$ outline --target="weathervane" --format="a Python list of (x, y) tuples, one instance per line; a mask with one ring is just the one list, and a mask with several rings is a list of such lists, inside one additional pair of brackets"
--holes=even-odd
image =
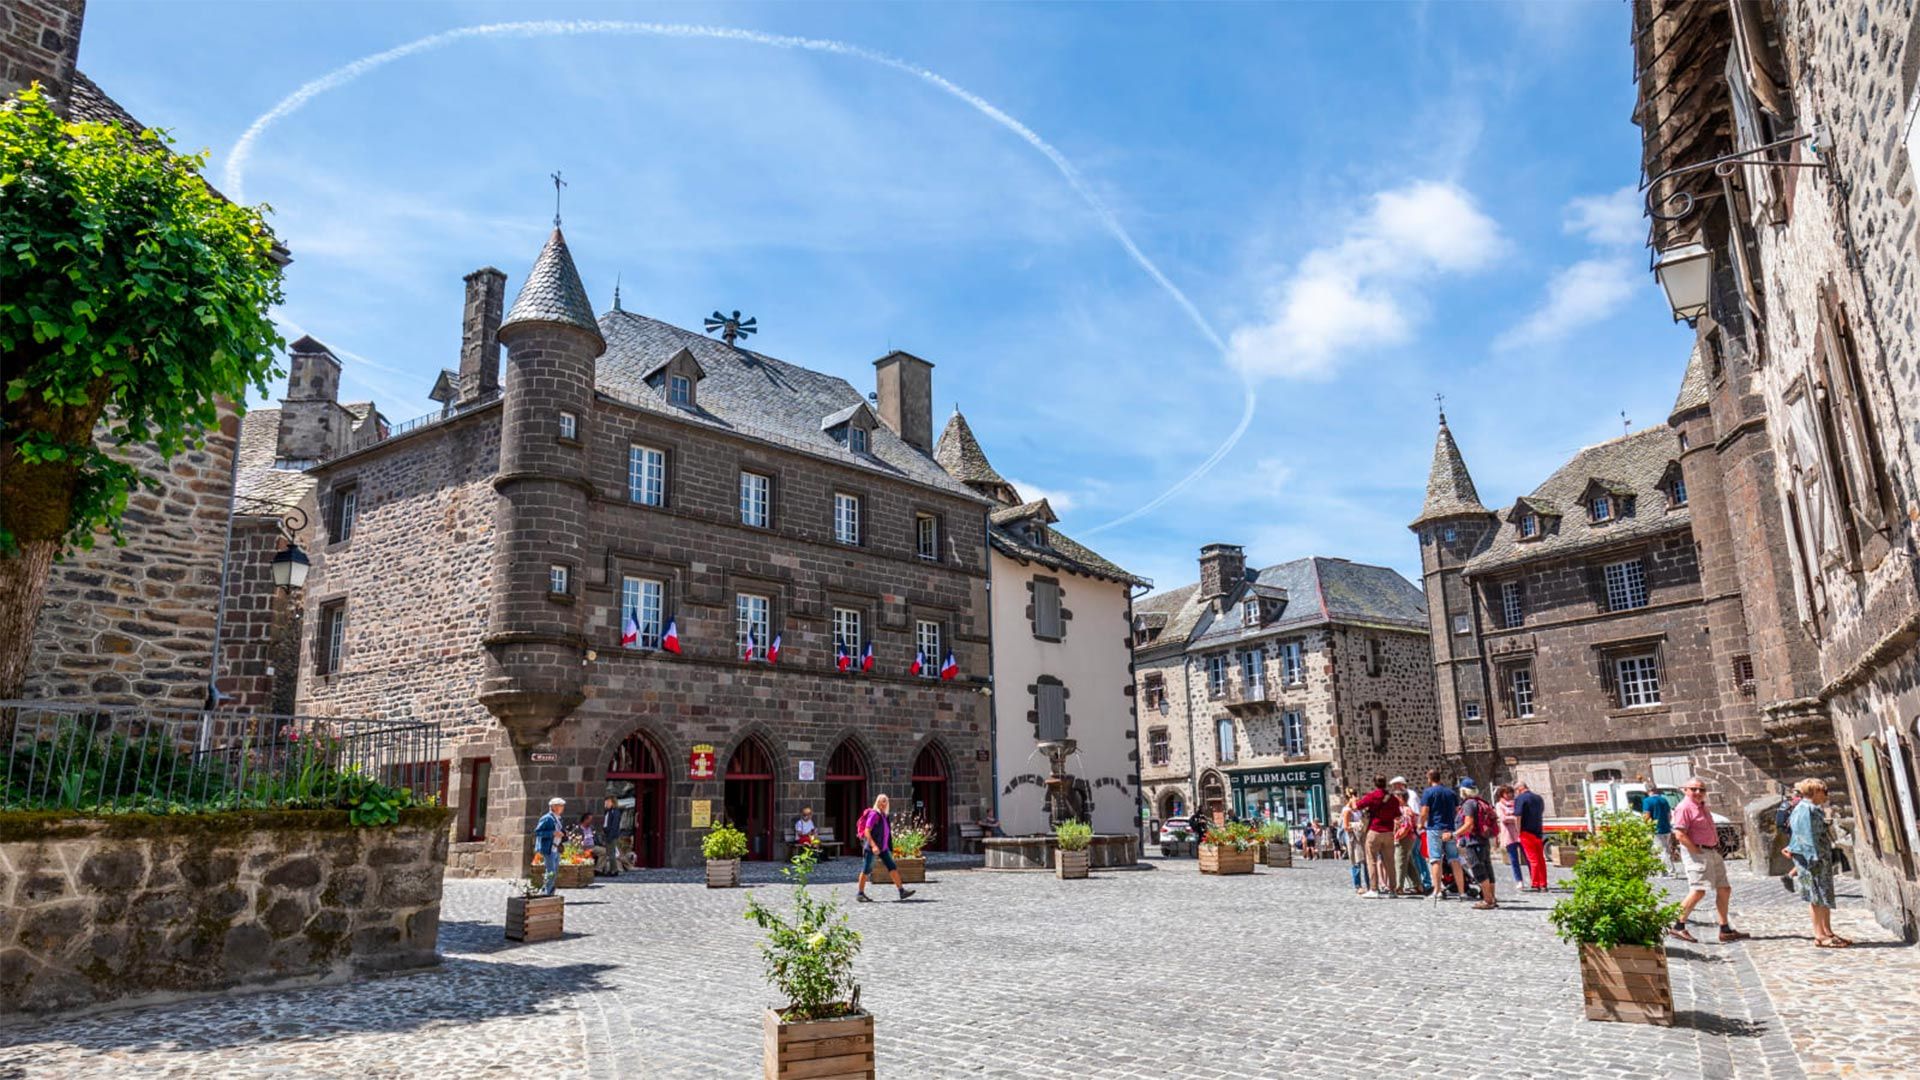
[(1631, 422), (1624, 410), (1619, 413), (1623, 423), (1623, 434), (1630, 434), (1631, 428)]
[(750, 317), (743, 319), (740, 310), (734, 310), (730, 316), (723, 315), (719, 310), (715, 311), (705, 319), (705, 331), (711, 334), (718, 330), (725, 343), (733, 345), (737, 337), (751, 335), (757, 332), (757, 319)]
[(1444, 401), (1444, 393), (1437, 393), (1433, 396), (1438, 408), (1440, 423), (1445, 424)]
[(559, 171), (549, 174), (555, 186), (556, 197), (554, 221), (554, 226), (557, 230), (561, 225), (561, 189), (567, 185)]

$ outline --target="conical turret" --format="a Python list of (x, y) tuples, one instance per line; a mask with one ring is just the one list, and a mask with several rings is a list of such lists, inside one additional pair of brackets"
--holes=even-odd
[(1442, 413), (1422, 512), (1409, 526), (1415, 529), (1426, 523), (1444, 518), (1467, 515), (1486, 515), (1490, 513), (1481, 503), (1467, 467)]
[(501, 325), (502, 331), (527, 323), (546, 323), (570, 326), (586, 331), (599, 340), (601, 336), (587, 294), (561, 230), (556, 227), (532, 267), (510, 311)]
[(934, 453), (935, 460), (948, 474), (977, 492), (1006, 506), (1019, 505), (1022, 501), (1016, 489), (992, 467), (962, 414), (956, 409), (937, 444)]

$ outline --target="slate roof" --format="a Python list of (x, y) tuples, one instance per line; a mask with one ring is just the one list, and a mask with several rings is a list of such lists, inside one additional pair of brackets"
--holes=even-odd
[(129, 131), (136, 133), (146, 130), (142, 124), (83, 73), (75, 71), (68, 97), (69, 116), (76, 121), (101, 122), (118, 122)]
[[(1522, 501), (1534, 507), (1552, 507), (1559, 516), (1544, 521), (1540, 538), (1521, 541), (1517, 523), (1503, 519), (1487, 548), (1467, 562), (1466, 572), (1474, 575), (1531, 560), (1558, 557), (1690, 526), (1690, 511), (1686, 506), (1668, 507), (1666, 494), (1659, 486), (1678, 450), (1673, 430), (1658, 426), (1582, 449)], [(1600, 524), (1592, 523), (1580, 497), (1596, 478), (1632, 492), (1635, 503), (1634, 514)]]
[(1423, 507), (1420, 514), (1409, 526), (1416, 528), (1431, 520), (1460, 515), (1485, 515), (1490, 512), (1480, 503), (1475, 487), (1459, 450), (1442, 415), (1440, 423)]
[[(1082, 545), (1052, 526), (1058, 519), (1045, 498), (1015, 506), (996, 509), (989, 514), (989, 541), (994, 549), (1009, 557), (1065, 571), (1144, 587), (1151, 584)], [(1035, 541), (1027, 531), (1017, 527), (1018, 523), (1036, 518), (1046, 525), (1044, 546)]]
[[(615, 310), (600, 315), (597, 326), (608, 347), (597, 363), (597, 390), (611, 399), (690, 423), (731, 431), (856, 468), (921, 484), (983, 504), (987, 501), (948, 475), (931, 457), (903, 442), (885, 425), (874, 428), (866, 455), (848, 451), (820, 426), (823, 418), (865, 403), (864, 395), (843, 379), (812, 370), (629, 311)], [(684, 348), (691, 352), (706, 374), (699, 384), (696, 407), (691, 410), (669, 405), (658, 390), (646, 384), (643, 374)]]
[(275, 468), (281, 411), (271, 408), (250, 410), (242, 419), (237, 456), (234, 495), (236, 514), (280, 514), (300, 504), (315, 488), (315, 480), (304, 472)]
[(1152, 595), (1134, 603), (1134, 613), (1166, 613), (1168, 622), (1154, 646), (1180, 641), (1206, 647), (1328, 623), (1362, 624), (1428, 631), (1425, 594), (1393, 569), (1328, 557), (1308, 557), (1252, 571), (1248, 580), (1258, 594), (1271, 598), (1277, 590), (1286, 597), (1278, 615), (1250, 628), (1244, 624), (1240, 598), (1245, 589), (1236, 591), (1224, 613), (1214, 614), (1195, 583)]
[(1048, 525), (1059, 520), (1045, 498), (1014, 506), (997, 509), (991, 512), (990, 519), (993, 524), (1003, 525), (1040, 516)]
[(561, 230), (556, 227), (534, 263), (511, 309), (501, 325), (502, 329), (524, 322), (543, 322), (569, 325), (597, 333), (599, 329), (584, 287)]
[(935, 458), (943, 468), (956, 479), (965, 483), (988, 485), (1004, 485), (1008, 483), (991, 465), (962, 414), (956, 409), (937, 442), (935, 450)]
[(1701, 339), (1696, 339), (1675, 401), (1669, 417), (1678, 415), (1709, 404), (1709, 391), (1706, 359)]

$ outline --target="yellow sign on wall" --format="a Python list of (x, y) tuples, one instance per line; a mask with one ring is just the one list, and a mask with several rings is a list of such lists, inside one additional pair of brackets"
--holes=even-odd
[(691, 827), (698, 829), (710, 828), (712, 821), (712, 801), (707, 799), (696, 799), (691, 801)]

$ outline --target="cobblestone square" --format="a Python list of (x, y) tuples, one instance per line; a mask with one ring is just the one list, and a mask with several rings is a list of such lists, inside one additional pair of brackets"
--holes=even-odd
[[(1812, 952), (1803, 907), (1768, 880), (1742, 879), (1735, 913), (1757, 939), (1725, 948), (1706, 942), (1672, 949), (1678, 1025), (1668, 1028), (1583, 1021), (1574, 951), (1554, 938), (1544, 916), (1551, 898), (1513, 895), (1497, 913), (1417, 900), (1359, 901), (1346, 886), (1346, 864), (1326, 862), (1234, 878), (1202, 878), (1191, 860), (1152, 860), (1142, 869), (1097, 873), (1085, 882), (937, 864), (916, 898), (850, 907), (866, 942), (859, 961), (864, 1001), (878, 1016), (878, 1072), (889, 1077), (1587, 1076), (1756, 1077), (1910, 1075), (1920, 1047), (1913, 1024), (1920, 960), (1913, 949), (1887, 946), (1855, 898), (1843, 897), (1838, 926), (1863, 946), (1844, 953)], [(505, 886), (491, 881), (448, 881), (440, 970), (354, 985), (277, 991), (0, 1029), (0, 1077), (309, 1076), (743, 1077), (760, 1075), (760, 1010), (769, 1002), (742, 891), (706, 890), (689, 870), (615, 880), (568, 894), (566, 938), (527, 946), (502, 940)], [(825, 866), (816, 883), (851, 898), (852, 861)], [(772, 867), (754, 866), (748, 886), (774, 893)], [(1829, 989), (1848, 981), (1877, 988), (1847, 1000)]]

